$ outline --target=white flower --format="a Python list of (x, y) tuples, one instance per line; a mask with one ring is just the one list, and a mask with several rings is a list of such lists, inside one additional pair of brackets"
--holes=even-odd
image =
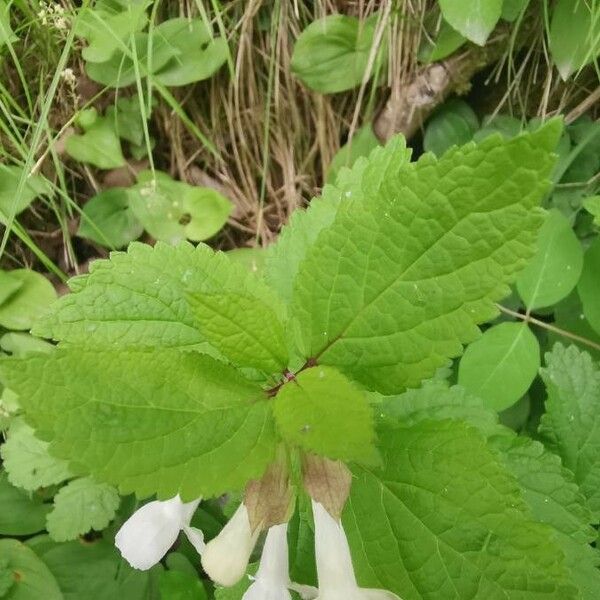
[(312, 504), (315, 526), (315, 552), (319, 587), (317, 600), (401, 600), (394, 594), (385, 590), (359, 588), (356, 581), (348, 542), (341, 522), (333, 518), (321, 504), (313, 500)]
[(122, 526), (115, 537), (115, 544), (129, 564), (136, 569), (147, 570), (159, 562), (176, 540), (182, 529), (195, 548), (200, 554), (204, 549), (204, 539), (201, 531), (190, 526), (191, 519), (201, 499), (188, 503), (183, 503), (178, 495), (167, 501), (153, 501), (143, 506), (132, 515)]
[(260, 532), (260, 528), (252, 531), (246, 506), (242, 503), (233, 516), (216, 537), (207, 544), (202, 556), (202, 566), (211, 579), (222, 586), (232, 586), (242, 578), (246, 571), (250, 556), (253, 550)]
[(289, 583), (289, 570), (287, 536), (287, 524), (272, 526), (268, 531), (263, 550), (259, 567), (254, 581), (242, 598), (242, 600), (291, 600), (291, 595), (288, 589)]

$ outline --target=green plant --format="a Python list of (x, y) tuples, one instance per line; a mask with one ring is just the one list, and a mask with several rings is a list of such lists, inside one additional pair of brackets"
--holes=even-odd
[[(336, 590), (362, 598), (354, 572), (361, 586), (386, 589), (407, 599), (454, 588), (456, 596), (493, 597), (518, 593), (521, 597), (576, 598), (586, 588), (598, 589), (595, 551), (590, 545), (595, 506), (593, 446), (582, 471), (529, 439), (520, 439), (499, 424), (490, 408), (501, 408), (485, 390), (483, 400), (438, 378), (421, 385), (480, 335), (477, 326), (499, 314), (496, 305), (533, 255), (544, 213), (537, 207), (548, 188), (562, 126), (557, 120), (508, 140), (498, 135), (451, 150), (437, 160), (429, 153), (413, 163), (401, 137), (345, 168), (307, 212), (297, 214), (269, 253), (263, 280), (207, 246), (134, 246), (94, 265), (35, 327), (34, 333), (60, 342), (53, 352), (3, 360), (0, 365), (3, 381), (16, 395), (26, 417), (56, 456), (68, 460), (77, 472), (120, 487), (119, 491), (176, 503), (167, 512), (160, 501), (144, 508), (154, 526), (172, 528), (169, 538), (188, 526), (199, 499), (244, 489), (243, 501), (228, 524), (205, 548), (196, 540), (206, 572), (218, 583), (232, 586), (243, 576), (259, 531), (270, 530), (262, 558), (265, 565), (285, 552), (286, 522), (294, 544), (307, 544), (311, 497), (315, 523), (316, 560), (322, 597)], [(547, 363), (549, 393), (570, 395), (569, 380), (559, 375), (561, 359), (584, 363), (591, 379), (595, 368), (587, 355), (557, 346)], [(158, 561), (173, 541), (143, 546), (146, 558), (129, 546), (128, 537), (142, 535), (136, 512), (116, 542), (129, 560), (146, 568)], [(562, 457), (564, 406), (550, 404), (541, 430)], [(317, 584), (308, 554), (292, 552), (291, 577), (308, 586)], [(274, 573), (260, 566), (253, 589), (281, 589), (287, 558)], [(586, 402), (590, 411), (600, 399), (591, 382)], [(340, 576), (329, 581), (324, 572), (340, 568)], [(350, 562), (341, 517), (354, 555)], [(580, 443), (576, 431), (564, 443)]]

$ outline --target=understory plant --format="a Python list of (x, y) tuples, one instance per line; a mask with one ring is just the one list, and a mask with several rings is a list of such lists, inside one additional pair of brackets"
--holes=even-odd
[[(216, 598), (281, 600), (296, 597), (330, 600), (441, 598), (592, 598), (600, 588), (594, 525), (600, 513), (597, 463), (589, 452), (597, 437), (584, 415), (600, 403), (600, 372), (585, 352), (557, 345), (547, 359), (544, 375), (549, 401), (538, 432), (545, 445), (499, 424), (496, 413), (477, 397), (449, 383), (449, 363), (481, 335), (478, 326), (497, 318), (501, 301), (533, 255), (546, 212), (539, 205), (548, 192), (563, 123), (554, 120), (508, 140), (497, 134), (449, 150), (439, 158), (427, 152), (414, 163), (401, 135), (340, 171), (335, 184), (327, 185), (308, 210), (296, 213), (269, 252), (261, 278), (207, 245), (134, 244), (92, 264), (89, 274), (70, 280), (70, 290), (34, 325), (33, 334), (58, 342), (52, 351), (2, 358), (0, 374), (28, 424), (77, 480), (117, 487), (120, 493), (152, 500), (133, 512), (114, 539), (124, 558), (136, 569), (150, 569), (162, 559), (183, 531), (199, 554), (204, 570), (216, 584)], [(219, 496), (228, 499), (230, 521), (207, 543), (193, 519), (198, 507)], [(262, 545), (259, 569), (247, 566)]]

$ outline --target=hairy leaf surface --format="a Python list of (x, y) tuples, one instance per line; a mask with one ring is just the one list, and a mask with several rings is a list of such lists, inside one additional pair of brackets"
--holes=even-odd
[(187, 243), (181, 243), (174, 247), (160, 242), (153, 247), (138, 243), (132, 243), (127, 252), (112, 252), (110, 260), (97, 260), (92, 263), (89, 274), (70, 280), (72, 293), (61, 298), (47, 317), (39, 321), (34, 331), (38, 335), (66, 342), (101, 348), (120, 346), (163, 347), (194, 347), (205, 342), (192, 311), (185, 297), (185, 291), (227, 291), (238, 292), (243, 289), (272, 305), (271, 293), (258, 279), (220, 252), (215, 252), (203, 244), (195, 247)]
[(562, 458), (564, 465), (574, 473), (575, 479), (588, 499), (589, 505), (596, 518), (600, 517), (600, 370), (588, 354), (579, 350), (574, 345), (566, 348), (557, 343), (551, 353), (546, 354), (546, 368), (541, 371), (547, 390), (546, 411), (541, 420), (540, 431), (546, 444)]
[(406, 387), (413, 387), (462, 351), (462, 346), (480, 335), (476, 324), (489, 320), (497, 311), (493, 303), (509, 293), (508, 286), (530, 256), (541, 219), (538, 204), (547, 187), (547, 180), (554, 162), (551, 154), (561, 130), (560, 122), (555, 121), (536, 131), (505, 141), (496, 136), (448, 152), (439, 161), (427, 153), (418, 162), (406, 165), (396, 160), (380, 161), (371, 159), (359, 178), (363, 196), (341, 205), (332, 226), (323, 231), (309, 251), (298, 273), (291, 313), (299, 319), (304, 355), (339, 368), (369, 388), (384, 393), (396, 393)]
[(384, 468), (374, 470), (355, 466), (351, 496), (344, 515), (344, 524), (350, 540), (358, 579), (361, 585), (389, 589), (407, 600), (419, 600), (423, 598), (466, 599), (574, 599), (578, 597), (576, 588), (569, 583), (562, 552), (552, 538), (552, 529), (532, 521), (516, 481), (505, 469), (477, 431), (464, 424), (447, 422), (419, 422), (409, 427), (385, 427), (380, 430), (380, 446), (384, 459)]
[(134, 492), (140, 497), (156, 494), (163, 500), (179, 494), (186, 500), (211, 496), (242, 487), (248, 479), (260, 476), (273, 455), (275, 440), (270, 408), (259, 386), (244, 379), (234, 369), (207, 356), (170, 349), (147, 351), (126, 350), (109, 352), (97, 352), (71, 348), (59, 350), (47, 357), (35, 356), (22, 359), (7, 359), (0, 363), (0, 373), (5, 383), (19, 394), (23, 407), (40, 434), (51, 441), (50, 450), (58, 456), (69, 459), (73, 468), (80, 472), (90, 473), (99, 480), (118, 485), (122, 493)]

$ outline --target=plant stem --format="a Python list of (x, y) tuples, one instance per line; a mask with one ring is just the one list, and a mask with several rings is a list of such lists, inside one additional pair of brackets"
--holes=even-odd
[(565, 330), (556, 326), (537, 319), (528, 314), (523, 314), (512, 310), (499, 304), (496, 304), (497, 308), (502, 312), (513, 317), (540, 327), (576, 341), (600, 351), (600, 344), (592, 341), (586, 338)]

